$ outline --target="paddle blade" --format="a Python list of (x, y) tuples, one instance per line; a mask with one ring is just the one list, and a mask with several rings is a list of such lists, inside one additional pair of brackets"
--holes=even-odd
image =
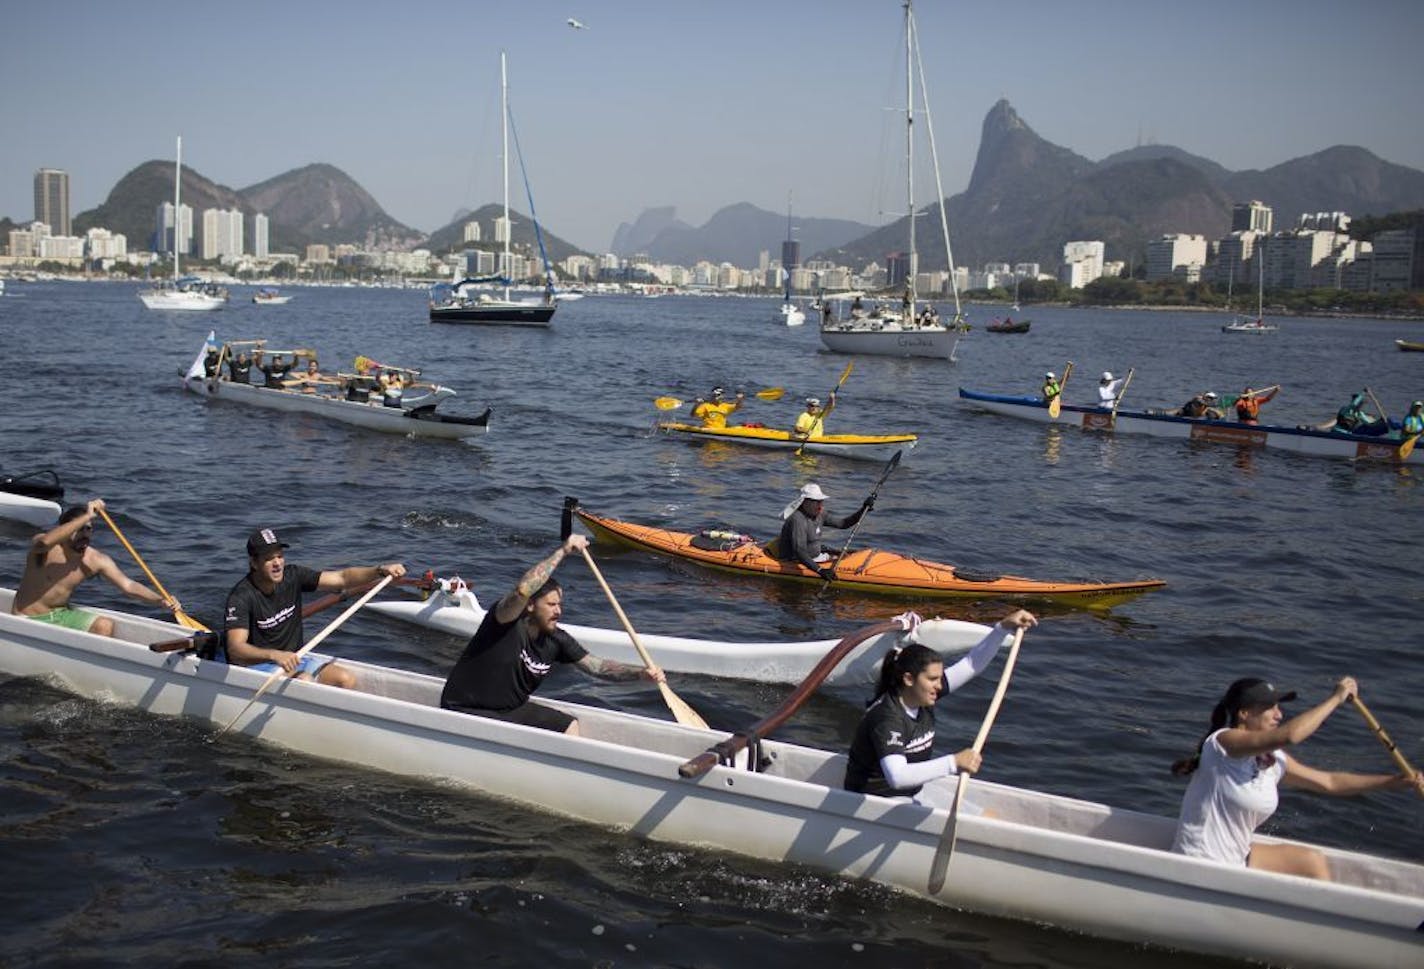
[(659, 686), (662, 696), (679, 724), (704, 729), (710, 729), (706, 721), (671, 689), (666, 683), (660, 683)]
[(1055, 395), (1050, 401), (1048, 407), (1048, 411), (1050, 418), (1057, 419), (1061, 412), (1061, 394)]
[(372, 361), (367, 357), (363, 355), (358, 355), (354, 360), (354, 367), (358, 372), (368, 369), (371, 365)]
[(175, 620), (178, 624), (187, 628), (203, 632), (211, 632), (211, 629), (181, 610), (175, 610), (174, 614)]
[(841, 375), (837, 385), (838, 388), (843, 385), (850, 375), (853, 369), (853, 361), (847, 363), (847, 365)]
[(1420, 435), (1415, 434), (1401, 443), (1398, 449), (1397, 454), (1398, 460), (1403, 461), (1408, 459), (1415, 447)]
[(672, 410), (681, 406), (684, 401), (672, 397), (665, 396), (656, 398), (653, 402), (656, 408), (660, 410)]
[(772, 387), (757, 392), (755, 396), (760, 399), (766, 401), (778, 401), (785, 395), (785, 388), (781, 387)]

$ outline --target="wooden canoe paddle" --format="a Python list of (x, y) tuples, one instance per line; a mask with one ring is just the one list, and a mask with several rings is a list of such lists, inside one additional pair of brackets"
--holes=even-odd
[[(299, 660), (338, 628), (392, 581), (396, 577), (388, 574), (296, 652), (295, 657)], [(268, 677), (238, 713), (219, 730), (212, 740), (225, 734), (277, 680), (289, 674), (283, 669), (279, 668)]]
[(1057, 419), (1061, 411), (1061, 398), (1073, 368), (1073, 361), (1068, 361), (1065, 367), (1063, 378), (1059, 384), (1059, 392), (1049, 401), (1048, 408), (1048, 412), (1051, 419)]
[(1356, 696), (1352, 696), (1351, 701), (1380, 741), (1387, 750), (1396, 764), (1407, 777), (1416, 778), (1419, 772), (1410, 763), (1399, 750), (1395, 743), (1361, 700)]
[[(943, 888), (957, 836), (957, 819), (969, 778), (968, 773), (961, 771), (958, 775), (956, 791), (932, 864), (927, 886), (930, 894), (936, 894)], [(1005, 695), (1018, 656), (1024, 633), (1024, 626), (1016, 629), (1003, 672), (972, 748), (977, 753), (981, 753)]]
[(1111, 413), (1110, 426), (1115, 425), (1115, 420), (1122, 397), (1124, 396), (1134, 374), (1134, 370), (1130, 368), (1121, 388), (1115, 397)]
[[(586, 547), (580, 550), (588, 566), (611, 604), (644, 664), (649, 670), (655, 665), (598, 567)], [(710, 729), (705, 720), (683, 700), (663, 681), (657, 684), (664, 699), (679, 724), (705, 729)]]
[(98, 511), (105, 522), (128, 551), (143, 571), (160, 595), (169, 602), (175, 603), (172, 607), (176, 623), (188, 628), (205, 632), (210, 631), (208, 627), (184, 612), (176, 605), (176, 600), (162, 585), (150, 570), (136, 549), (132, 546), (106, 511), (100, 507)]

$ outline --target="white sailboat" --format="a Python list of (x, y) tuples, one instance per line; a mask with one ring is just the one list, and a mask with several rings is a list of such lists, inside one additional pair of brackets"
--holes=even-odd
[(898, 306), (881, 306), (867, 311), (854, 306), (848, 318), (822, 318), (821, 339), (830, 350), (844, 353), (936, 358), (954, 361), (959, 339), (966, 329), (956, 282), (937, 156), (922, 71), (920, 92), (934, 171), (954, 309), (953, 319), (945, 324), (928, 305), (922, 313), (917, 306), (916, 278), (919, 270), (916, 243), (916, 212), (914, 194), (915, 67), (920, 64), (917, 29), (911, 2), (904, 2), (906, 34), (906, 129), (908, 260), (904, 294)]
[(1258, 245), (1255, 257), (1258, 267), (1258, 311), (1254, 320), (1244, 317), (1240, 317), (1222, 326), (1222, 332), (1233, 333), (1263, 333), (1274, 332), (1279, 329), (1278, 325), (1265, 322), (1263, 313), (1264, 273), (1264, 253)]
[[(784, 299), (779, 311), (786, 326), (799, 326), (805, 324), (805, 311), (793, 302), (791, 296), (791, 275), (793, 267), (783, 265), (782, 270), (784, 277)], [(792, 216), (790, 197), (788, 195), (788, 218), (787, 243), (791, 242), (793, 237)], [(783, 248), (783, 253), (787, 252), (788, 247)]]
[(191, 311), (208, 311), (221, 309), (228, 301), (227, 289), (193, 276), (185, 277), (181, 275), (180, 243), (182, 222), (181, 215), (181, 135), (177, 139), (175, 166), (174, 219), (173, 251), (174, 259), (173, 282), (168, 285), (159, 285), (140, 292), (139, 297), (148, 309)]
[[(546, 289), (543, 298), (517, 299), (512, 296), (510, 278), (512, 225), (509, 215), (509, 117), (506, 54), (501, 52), (502, 161), (503, 167), (503, 259), (497, 278), (468, 278), (436, 287), (431, 293), (429, 315), (432, 322), (536, 326), (548, 326), (556, 309), (551, 269), (545, 256)], [(503, 284), (503, 298), (493, 295), (483, 284), (497, 281)], [(539, 229), (531, 201), (531, 215), (537, 238)]]

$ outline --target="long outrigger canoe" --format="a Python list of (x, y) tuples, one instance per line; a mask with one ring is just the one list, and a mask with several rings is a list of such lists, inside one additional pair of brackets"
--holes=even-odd
[[(664, 671), (780, 683), (800, 683), (818, 663), (836, 644), (837, 640), (793, 642), (732, 642), (653, 634), (643, 630), (638, 637)], [(381, 600), (366, 606), (369, 611), (463, 637), (473, 636), (486, 613), (473, 591), (461, 580), (440, 579), (438, 590), (425, 600)], [(899, 634), (887, 633), (867, 641), (845, 658), (825, 680), (823, 685), (864, 687), (875, 683), (883, 654), (900, 640)], [(952, 619), (929, 619), (917, 625), (914, 639), (947, 657), (969, 650), (988, 632), (988, 626)], [(627, 631), (563, 623), (559, 625), (595, 654), (630, 664), (642, 663)]]
[[(1107, 938), (1264, 962), (1341, 969), (1400, 969), (1424, 962), (1424, 865), (1323, 847), (1335, 881), (1320, 882), (1170, 854), (1174, 819), (972, 779), (970, 795), (987, 813), (960, 817), (944, 883), (931, 893), (930, 875), (948, 818), (946, 810), (842, 790), (846, 756), (766, 738), (793, 713), (808, 684), (752, 729), (735, 736), (568, 702), (537, 700), (578, 718), (581, 735), (576, 737), (440, 709), (441, 678), (343, 659), (358, 681), (352, 691), (285, 678), (236, 723), (237, 732), (303, 753), (426, 780), (437, 778), (480, 792), (661, 842), (711, 848), (889, 885), (957, 909), (1061, 927)], [(51, 679), (79, 695), (219, 724), (238, 716), (266, 677), (255, 671), (148, 647), (192, 632), (171, 623), (100, 609), (115, 621), (118, 638), (101, 637), (8, 614), (13, 591), (0, 589), (0, 672)], [(882, 623), (842, 640), (836, 653), (893, 628)], [(758, 756), (737, 758), (750, 745)]]
[[(1304, 454), (1370, 461), (1400, 462), (1400, 440), (1305, 428), (1263, 424), (1249, 425), (1234, 421), (1189, 418), (1151, 411), (1119, 409), (1115, 416), (1094, 406), (1062, 404), (1060, 414), (1056, 419), (1049, 414), (1046, 402), (1039, 396), (1016, 396), (992, 394), (959, 388), (959, 397), (973, 407), (993, 413), (1041, 422), (1078, 426), (1085, 430), (1131, 433), (1239, 446), (1270, 448)], [(1415, 450), (1403, 459), (1403, 463), (1424, 463), (1424, 452)]]
[(206, 343), (184, 377), (184, 388), (201, 396), (280, 411), (310, 414), (377, 431), (420, 437), (456, 440), (488, 433), (492, 408), (475, 417), (436, 413), (435, 405), (456, 392), (439, 386), (421, 398), (405, 400), (400, 407), (385, 406), (378, 400), (373, 402), (349, 400), (340, 397), (275, 388), (206, 377), (203, 364), (210, 343)]
[[(835, 589), (890, 595), (905, 599), (944, 598), (1029, 598), (1103, 606), (1165, 586), (1163, 579), (1147, 579), (1125, 582), (1054, 582), (1009, 575), (982, 573), (880, 549), (871, 548), (849, 551), (836, 567)], [(633, 547), (722, 571), (822, 584), (822, 577), (799, 563), (783, 561), (768, 553), (765, 544), (754, 540), (726, 543), (727, 547), (702, 548), (708, 544), (700, 535), (622, 521), (591, 513), (573, 503), (572, 511), (595, 533)]]
[(714, 440), (765, 448), (796, 451), (801, 448), (808, 452), (879, 461), (886, 461), (896, 450), (913, 450), (918, 440), (917, 434), (872, 435), (836, 434), (805, 438), (790, 431), (772, 428), (738, 425), (719, 428), (679, 422), (659, 422), (657, 428), (670, 435), (690, 440)]

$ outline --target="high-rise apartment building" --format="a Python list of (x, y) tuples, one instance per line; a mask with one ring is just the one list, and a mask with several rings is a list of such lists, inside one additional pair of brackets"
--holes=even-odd
[(269, 219), (262, 213), (256, 213), (253, 222), (254, 239), (253, 254), (259, 260), (267, 259), (270, 252), (270, 230)]
[(205, 209), (201, 220), (203, 229), (201, 251), (202, 258), (235, 261), (243, 255), (244, 214), (239, 209)]
[(164, 201), (156, 209), (156, 231), (152, 246), (156, 252), (177, 252), (189, 256), (192, 252), (193, 228), (193, 213), (191, 207), (185, 204), (181, 205), (176, 218), (173, 203)]
[(1252, 201), (1234, 204), (1232, 212), (1231, 232), (1255, 232), (1268, 235), (1272, 232), (1273, 213), (1271, 208), (1258, 201)]
[(69, 177), (65, 170), (41, 169), (36, 172), (34, 179), (34, 204), (35, 220), (51, 226), (53, 233), (59, 236), (70, 236), (71, 230)]

